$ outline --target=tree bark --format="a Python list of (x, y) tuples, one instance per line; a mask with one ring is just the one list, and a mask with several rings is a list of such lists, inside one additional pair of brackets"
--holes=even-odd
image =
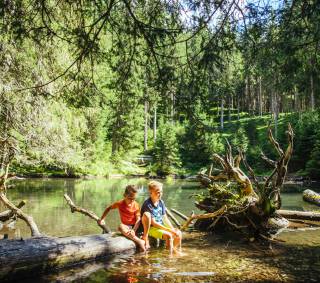
[(320, 206), (320, 194), (317, 193), (309, 189), (303, 191), (303, 200), (304, 200), (310, 203), (314, 204), (318, 206)]
[[(4, 222), (10, 219), (10, 218), (14, 216), (14, 212), (11, 210), (7, 210), (0, 213), (0, 221), (3, 222)], [(26, 200), (25, 202), (24, 200), (20, 202), (16, 207), (20, 209), (21, 208), (26, 204)]]
[(312, 212), (299, 211), (283, 210), (277, 210), (276, 212), (283, 217), (287, 218), (288, 219), (296, 219), (307, 220), (320, 221), (320, 213)]
[(260, 75), (259, 80), (259, 116), (262, 117), (263, 107), (262, 109), (263, 104), (262, 99), (262, 79)]
[(148, 149), (148, 102), (149, 101), (145, 100), (144, 107), (144, 151), (147, 151)]
[(134, 242), (124, 237), (113, 237), (109, 234), (100, 235), (78, 236), (58, 238), (48, 237), (32, 238), (24, 240), (4, 240), (0, 241), (0, 281), (5, 280), (12, 280), (25, 277), (32, 276), (41, 272), (46, 272), (50, 271), (54, 268), (60, 268), (96, 258), (124, 252), (136, 249)]
[(221, 98), (221, 102), (219, 103), (221, 103), (220, 108), (220, 127), (222, 131), (224, 128), (224, 100), (225, 99)]
[(310, 86), (311, 90), (310, 97), (311, 109), (313, 112), (315, 108), (315, 104), (314, 89), (314, 85), (313, 74), (311, 74), (310, 77)]
[(153, 133), (154, 143), (156, 143), (157, 129), (157, 107), (155, 104), (154, 108), (154, 112), (153, 127)]
[(37, 226), (32, 217), (28, 215), (23, 212), (7, 199), (6, 194), (5, 196), (4, 192), (0, 192), (0, 199), (8, 209), (9, 209), (21, 219), (25, 221), (29, 227), (31, 231), (31, 235), (37, 237), (41, 236), (41, 234)]
[[(97, 222), (100, 218), (95, 214), (92, 212), (80, 207), (76, 206), (67, 194), (64, 194), (64, 197), (70, 207), (72, 213), (77, 212), (78, 212), (85, 215), (94, 220)], [(109, 233), (111, 232), (110, 228), (106, 225), (96, 223), (102, 229), (104, 233)]]

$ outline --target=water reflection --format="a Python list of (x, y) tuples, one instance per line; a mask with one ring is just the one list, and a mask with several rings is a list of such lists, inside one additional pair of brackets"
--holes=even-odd
[[(148, 195), (147, 186), (147, 180), (143, 179), (118, 179), (114, 180), (102, 179), (87, 180), (69, 179), (28, 179), (26, 180), (18, 180), (14, 182), (12, 187), (8, 190), (8, 196), (15, 204), (24, 198), (27, 202), (26, 206), (22, 209), (28, 214), (32, 215), (39, 227), (40, 231), (47, 235), (54, 236), (82, 235), (100, 233), (101, 231), (92, 220), (78, 213), (71, 213), (63, 197), (66, 192), (76, 204), (90, 210), (100, 216), (107, 205), (123, 198), (124, 187), (128, 184), (136, 184), (140, 187), (138, 202), (141, 204)], [(188, 198), (191, 194), (199, 190), (198, 184), (178, 181), (171, 183), (165, 183), (163, 197), (168, 207), (177, 209), (188, 215), (192, 210), (196, 210), (193, 203), (193, 200)], [(117, 210), (112, 210), (105, 220), (112, 230), (116, 230), (120, 221)], [(29, 230), (23, 222), (19, 219), (18, 226), (21, 231), (21, 237), (27, 237), (31, 236)]]
[[(241, 235), (234, 234), (222, 237), (200, 233), (184, 233), (183, 251), (186, 255), (181, 257), (171, 256), (163, 249), (154, 249), (146, 254), (127, 254), (105, 259), (78, 267), (73, 267), (57, 274), (44, 275), (39, 281), (70, 282), (233, 282), (239, 281), (246, 282), (258, 281), (265, 282), (275, 282), (320, 281), (320, 230), (297, 231), (283, 231), (278, 237), (286, 241), (283, 245), (258, 246), (243, 241)], [(63, 198), (63, 193), (68, 193), (77, 205), (85, 207), (100, 215), (108, 204), (121, 199), (125, 186), (130, 183), (137, 184), (140, 188), (139, 200), (140, 204), (148, 195), (146, 185), (148, 181), (143, 179), (128, 179), (114, 180), (98, 179), (92, 180), (44, 179), (15, 181), (14, 186), (8, 190), (9, 197), (16, 203), (23, 199), (28, 201), (23, 210), (34, 217), (43, 233), (53, 236), (60, 236), (94, 234), (102, 232), (93, 221), (78, 213), (71, 213)], [(193, 200), (188, 198), (191, 194), (200, 190), (197, 183), (191, 183), (180, 181), (176, 181), (172, 183), (165, 183), (164, 190), (164, 199), (168, 207), (175, 208), (188, 215), (194, 209)], [(303, 202), (301, 195), (302, 187), (292, 188), (288, 187), (282, 195), (283, 209), (312, 210), (320, 210), (320, 208)], [(112, 229), (116, 229), (120, 220), (117, 211), (112, 211), (107, 218), (107, 223)], [(23, 237), (29, 236), (29, 231), (25, 224), (20, 222), (19, 227)]]

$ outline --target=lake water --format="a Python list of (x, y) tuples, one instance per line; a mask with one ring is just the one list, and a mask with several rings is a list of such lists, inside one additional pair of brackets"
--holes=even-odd
[[(244, 241), (241, 235), (236, 234), (225, 236), (202, 233), (184, 233), (183, 248), (184, 256), (170, 256), (167, 251), (161, 248), (153, 249), (146, 254), (139, 253), (122, 255), (90, 263), (31, 280), (30, 282), (42, 281), (67, 282), (222, 282), (246, 282), (250, 281), (287, 282), (308, 281), (317, 283), (320, 279), (320, 229), (308, 229), (306, 230), (285, 230), (277, 236), (286, 243), (261, 246), (254, 243), (250, 244)], [(140, 189), (138, 202), (142, 202), (148, 195), (146, 185), (148, 181), (144, 179), (116, 179), (112, 180), (102, 179), (87, 180), (61, 179), (29, 179), (14, 181), (8, 191), (8, 196), (15, 204), (24, 199), (28, 202), (23, 209), (28, 214), (32, 215), (42, 233), (52, 236), (82, 235), (100, 233), (102, 232), (92, 220), (78, 213), (71, 213), (62, 195), (66, 192), (77, 205), (93, 211), (100, 216), (106, 206), (122, 198), (124, 189), (127, 184), (137, 184)], [(198, 212), (193, 203), (192, 194), (200, 192), (199, 184), (178, 180), (171, 182), (164, 182), (164, 201), (169, 208), (175, 208), (187, 215), (193, 210)], [(301, 196), (303, 186), (286, 186), (282, 194), (283, 209), (306, 210), (320, 211), (320, 208), (304, 202)], [(116, 230), (119, 222), (118, 211), (114, 210), (107, 216), (106, 221), (112, 230)], [(17, 225), (21, 237), (29, 237), (30, 233), (26, 225), (19, 220)], [(319, 191), (315, 186), (314, 190)]]

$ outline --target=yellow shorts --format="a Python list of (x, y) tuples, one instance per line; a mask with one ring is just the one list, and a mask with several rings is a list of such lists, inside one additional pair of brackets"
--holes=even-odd
[[(162, 237), (164, 233), (168, 232), (159, 228), (154, 228), (156, 227), (151, 226), (148, 234), (150, 236), (157, 239), (163, 239)], [(170, 228), (169, 226), (165, 225), (163, 226)]]

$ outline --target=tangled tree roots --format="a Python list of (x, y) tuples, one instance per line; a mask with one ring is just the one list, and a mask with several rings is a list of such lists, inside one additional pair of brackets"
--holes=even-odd
[[(237, 156), (233, 158), (231, 145), (227, 142), (226, 154), (222, 157), (215, 153), (213, 158), (222, 168), (222, 170), (215, 170), (216, 174), (212, 174), (212, 166), (205, 172), (200, 173), (198, 177), (201, 183), (205, 185), (208, 189), (206, 193), (195, 195), (198, 200), (196, 206), (207, 213), (195, 216), (183, 226), (186, 228), (192, 219), (197, 219), (195, 227), (201, 230), (239, 230), (249, 235), (256, 237), (268, 238), (270, 233), (279, 229), (287, 226), (289, 222), (284, 218), (276, 213), (276, 209), (281, 208), (280, 190), (283, 184), (287, 171), (287, 166), (292, 154), (293, 144), (293, 133), (290, 123), (287, 132), (288, 140), (288, 145), (285, 151), (282, 150), (278, 142), (274, 139), (269, 125), (268, 134), (269, 140), (276, 150), (279, 156), (279, 160), (275, 161), (268, 158), (261, 152), (261, 157), (274, 167), (272, 173), (265, 179), (263, 183), (259, 183), (253, 171), (246, 161), (244, 154), (240, 150)], [(241, 160), (250, 174), (250, 179), (240, 168)]]

